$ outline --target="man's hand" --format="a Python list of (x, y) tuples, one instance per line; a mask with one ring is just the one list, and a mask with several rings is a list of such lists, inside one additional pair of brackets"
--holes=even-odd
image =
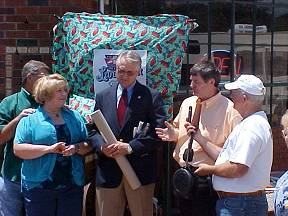
[(184, 126), (186, 129), (187, 135), (190, 136), (191, 136), (192, 133), (196, 134), (195, 133), (197, 132), (197, 128), (190, 123), (191, 122), (187, 122), (183, 124), (185, 125)]
[(156, 132), (156, 133), (160, 139), (161, 138), (164, 141), (177, 141), (178, 139), (178, 135), (173, 126), (174, 125), (172, 125), (166, 121), (165, 120), (165, 124), (166, 128), (162, 129), (164, 128), (155, 128)]
[(196, 169), (194, 173), (200, 176), (206, 176), (212, 174), (213, 174), (213, 172), (214, 166), (205, 164), (200, 164), (198, 168)]
[(23, 117), (25, 117), (29, 115), (30, 114), (34, 113), (34, 112), (37, 110), (32, 108), (28, 108), (23, 110), (22, 111), (18, 116), (19, 120)]
[(128, 149), (129, 145), (128, 143), (123, 143), (125, 142), (116, 141), (118, 142), (109, 145), (107, 144), (103, 144), (101, 147), (101, 151), (108, 157), (114, 158), (121, 155), (125, 155), (129, 154), (129, 153)]
[(184, 126), (186, 129), (186, 131), (188, 136), (191, 136), (192, 132), (194, 134), (193, 139), (199, 143), (202, 148), (207, 142), (207, 141), (203, 136), (201, 133), (201, 131), (191, 124), (192, 123), (186, 122), (184, 125)]

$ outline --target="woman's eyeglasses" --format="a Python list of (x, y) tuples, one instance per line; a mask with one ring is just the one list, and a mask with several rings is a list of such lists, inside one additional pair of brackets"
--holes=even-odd
[(282, 132), (283, 139), (284, 138), (288, 137), (288, 128), (284, 129), (280, 132)]

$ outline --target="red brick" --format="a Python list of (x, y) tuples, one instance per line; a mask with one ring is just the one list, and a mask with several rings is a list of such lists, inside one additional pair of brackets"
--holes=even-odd
[(56, 23), (40, 23), (38, 29), (41, 30), (47, 30), (51, 31), (53, 28), (55, 24)]
[(5, 30), (16, 30), (16, 25), (13, 23), (0, 23), (0, 28), (2, 31)]
[(82, 12), (83, 10), (83, 8), (78, 8), (80, 7), (76, 8), (78, 7), (62, 7), (62, 11), (61, 11), (63, 15), (67, 12), (73, 12), (77, 13), (78, 12)]
[(1, 45), (0, 46), (0, 53), (6, 53), (6, 49), (5, 46)]
[(6, 76), (6, 72), (5, 69), (0, 69), (0, 77), (5, 77)]
[(0, 45), (11, 46), (16, 46), (16, 40), (14, 39), (0, 39)]
[(18, 7), (20, 8), (16, 8), (16, 13), (19, 14), (38, 14), (39, 12), (39, 11), (38, 7)]
[(8, 5), (8, 7), (11, 6), (9, 7), (22, 6), (26, 6), (26, 1), (20, 0), (6, 0), (5, 3), (6, 8)]
[(0, 22), (4, 22), (5, 18), (4, 20), (5, 16), (1, 15), (0, 15)]
[(27, 31), (7, 31), (6, 34), (6, 38), (27, 38)]
[(273, 137), (273, 144), (274, 142), (273, 149), (273, 162), (272, 169), (273, 171), (286, 170), (288, 169), (288, 163), (287, 165), (288, 155), (288, 150), (287, 148), (284, 140), (281, 133), (281, 129), (279, 128), (274, 128), (272, 129)]
[(37, 22), (36, 23), (46, 22), (49, 21), (50, 17), (50, 15), (42, 15), (38, 14), (40, 15), (27, 15), (28, 22), (31, 23), (31, 22), (33, 23)]
[(69, 6), (73, 5), (73, 1), (72, 3), (71, 0), (70, 1), (64, 0), (51, 0), (50, 2), (50, 6)]
[(16, 70), (15, 68), (13, 71), (13, 77), (21, 77), (21, 68), (23, 67), (23, 63), (21, 63), (20, 69)]
[(21, 82), (22, 82), (20, 77), (18, 78), (13, 78), (12, 83), (12, 92), (16, 92), (20, 91), (21, 87)]
[(31, 31), (29, 32), (28, 33), (28, 37), (31, 38), (49, 38), (50, 36), (50, 31)]
[(39, 14), (59, 14), (61, 12), (61, 8), (59, 7), (40, 7), (39, 10)]
[(52, 39), (47, 39), (49, 38), (45, 39), (39, 39), (39, 46), (41, 47), (42, 46), (43, 47), (48, 46), (52, 46)]
[(20, 23), (22, 24), (17, 24), (17, 30), (36, 30), (38, 29), (38, 25), (35, 23), (30, 23), (26, 24), (24, 23)]
[(22, 15), (7, 15), (6, 17), (6, 21), (9, 22), (20, 22), (24, 23), (26, 19), (26, 17)]
[(15, 9), (13, 8), (0, 8), (0, 14), (6, 14), (4, 15), (11, 14), (15, 14)]
[(44, 54), (43, 56), (42, 54), (42, 59), (47, 65), (51, 65), (52, 61), (51, 55), (49, 54)]

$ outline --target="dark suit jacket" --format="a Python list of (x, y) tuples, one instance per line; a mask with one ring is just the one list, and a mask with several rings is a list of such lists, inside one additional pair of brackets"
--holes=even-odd
[[(144, 185), (156, 182), (156, 149), (162, 145), (163, 143), (158, 137), (155, 131), (155, 127), (163, 127), (165, 116), (163, 110), (163, 102), (159, 93), (137, 82), (136, 82), (125, 116), (125, 122), (122, 128), (119, 127), (117, 116), (117, 99), (116, 97), (117, 85), (115, 85), (110, 88), (104, 90), (96, 95), (96, 101), (95, 110), (100, 109), (114, 134), (117, 140), (121, 139), (125, 142), (129, 143), (133, 151), (131, 155), (125, 155), (133, 168), (141, 183)], [(122, 173), (117, 163), (114, 159), (107, 157), (101, 152), (100, 147), (105, 142), (97, 129), (94, 135), (89, 138), (91, 143), (99, 154), (99, 161), (97, 162), (96, 179), (96, 185), (100, 187), (112, 188), (120, 185), (122, 178)], [(149, 129), (144, 137), (133, 138), (133, 128), (138, 126), (139, 121), (150, 123)]]

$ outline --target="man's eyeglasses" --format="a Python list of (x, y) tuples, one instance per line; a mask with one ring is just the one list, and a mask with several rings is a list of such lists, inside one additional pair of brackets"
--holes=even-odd
[(124, 75), (125, 74), (130, 77), (135, 75), (135, 71), (124, 71), (126, 70), (117, 69), (117, 73), (120, 75)]
[(31, 74), (34, 76), (41, 77), (48, 75), (42, 72), (40, 73), (35, 73)]

